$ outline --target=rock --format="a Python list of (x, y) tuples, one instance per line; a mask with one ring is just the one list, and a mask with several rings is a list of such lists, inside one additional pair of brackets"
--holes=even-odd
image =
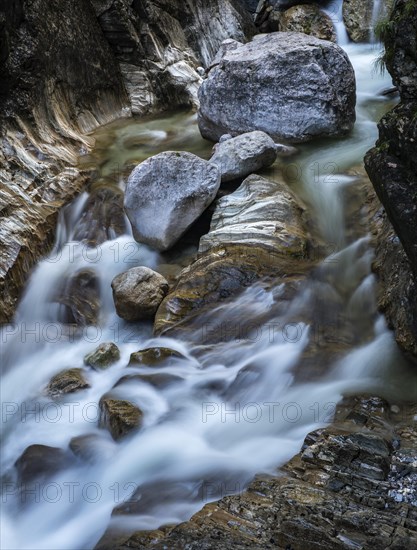
[(44, 445), (35, 444), (29, 446), (16, 461), (15, 464), (20, 483), (25, 484), (38, 480), (45, 479), (52, 477), (55, 473), (69, 465), (70, 461), (66, 453), (63, 449)]
[(131, 354), (129, 364), (129, 366), (135, 366), (144, 365), (153, 367), (170, 366), (175, 359), (184, 359), (183, 355), (175, 350), (169, 348), (159, 347), (144, 349)]
[(53, 397), (58, 397), (62, 395), (79, 391), (90, 387), (83, 374), (82, 369), (76, 368), (65, 370), (52, 377), (46, 389), (47, 394)]
[(119, 316), (127, 321), (139, 321), (153, 318), (159, 306), (169, 289), (168, 283), (164, 277), (158, 273), (146, 267), (136, 267), (116, 276), (111, 283), (116, 311)]
[(120, 353), (119, 349), (115, 344), (110, 342), (101, 344), (93, 351), (84, 357), (84, 364), (89, 366), (97, 370), (105, 369), (112, 365), (120, 359)]
[(183, 381), (183, 378), (172, 374), (166, 373), (154, 373), (156, 374), (142, 375), (143, 374), (136, 375), (128, 375), (124, 376), (115, 384), (114, 389), (118, 386), (132, 381), (137, 382), (137, 381), (144, 382), (153, 386), (159, 389), (163, 389), (175, 383)]
[(107, 429), (110, 433), (114, 440), (118, 440), (124, 437), (141, 426), (143, 415), (142, 411), (135, 405), (126, 400), (112, 398), (111, 396), (105, 395), (100, 399), (99, 406), (100, 410), (99, 427)]
[[(263, 278), (273, 276), (276, 285), (282, 276), (289, 283), (299, 279), (306, 268), (305, 256), (308, 244), (308, 238), (302, 219), (303, 207), (283, 181), (271, 181), (256, 175), (250, 175), (235, 192), (222, 198), (217, 202), (209, 233), (201, 238), (197, 260), (181, 272), (176, 284), (161, 304), (155, 319), (155, 333), (161, 333), (173, 328), (180, 322), (183, 330), (185, 321), (191, 322), (193, 315), (198, 314), (203, 319), (201, 309), (228, 299)], [(196, 327), (195, 330), (201, 338), (203, 327)]]
[(243, 134), (234, 138), (221, 141), (217, 146), (214, 154), (209, 161), (219, 167), (221, 174), (221, 181), (225, 182), (244, 177), (261, 169), (268, 167), (274, 163), (277, 157), (276, 147), (274, 142), (265, 132), (255, 131), (249, 133)]
[(417, 30), (417, 5), (401, 0), (395, 3), (390, 21), (386, 23), (383, 35), (385, 49), (384, 60), (400, 93), (401, 103), (384, 116), (379, 123), (379, 138), (374, 148), (368, 152), (365, 158), (365, 166), (377, 194), (385, 209), (387, 220), (384, 212), (375, 218), (374, 228), (377, 242), (377, 257), (374, 265), (380, 279), (379, 304), (387, 317), (389, 325), (395, 330), (396, 340), (409, 359), (417, 363), (417, 307), (416, 288), (417, 266), (417, 232), (415, 226), (415, 221), (417, 210), (417, 164), (416, 157), (417, 121), (415, 115), (417, 111), (417, 54), (409, 45), (414, 43)]
[[(325, 548), (331, 550), (403, 548), (414, 548), (417, 543), (416, 511), (411, 494), (415, 493), (416, 467), (403, 468), (416, 459), (416, 447), (412, 452), (410, 448), (417, 440), (417, 433), (415, 427), (409, 432), (405, 432), (401, 424), (393, 425), (387, 413), (389, 405), (378, 398), (351, 398), (338, 406), (336, 425), (314, 431), (307, 436), (301, 451), (282, 468), (277, 476), (258, 475), (250, 484), (247, 490), (206, 505), (189, 520), (176, 526), (168, 526), (152, 531), (140, 531), (120, 537), (116, 545), (103, 538), (96, 550), (107, 550), (117, 548), (145, 549), (186, 548), (190, 550), (265, 549), (317, 550)], [(406, 433), (398, 451), (394, 449), (393, 442)], [(359, 416), (364, 420), (360, 426), (351, 421), (352, 415)], [(202, 501), (206, 498), (203, 487)]]
[(76, 241), (85, 241), (91, 246), (95, 247), (110, 239), (114, 239), (127, 233), (127, 227), (123, 207), (123, 194), (120, 188), (100, 185), (92, 191), (84, 207), (83, 212), (75, 230), (73, 239)]
[(91, 463), (103, 461), (104, 452), (108, 455), (108, 459), (111, 460), (113, 456), (114, 444), (107, 436), (95, 433), (91, 433), (74, 437), (70, 440), (69, 447), (73, 454), (83, 460)]
[(164, 152), (152, 157), (138, 165), (131, 174), (128, 180), (125, 197), (125, 209), (131, 223), (135, 240), (147, 244), (161, 251), (166, 250), (174, 244), (213, 201), (220, 186), (220, 171), (214, 164), (209, 163), (190, 153), (184, 152)]
[[(352, 41), (357, 42), (368, 42), (374, 40), (375, 31), (375, 27), (378, 21), (388, 16), (394, 0), (380, 0), (378, 3), (377, 0), (343, 0), (343, 19), (348, 34)], [(378, 12), (375, 12), (376, 8), (378, 8)]]
[(307, 141), (317, 137), (345, 136), (353, 127), (355, 119), (355, 78), (354, 71), (346, 53), (336, 44), (299, 33), (281, 33), (266, 35), (226, 53), (218, 66), (212, 69), (199, 90), (200, 108), (198, 115), (199, 127), (203, 137), (216, 141), (225, 133), (236, 135), (256, 130), (264, 131), (277, 141), (283, 140), (295, 143)]
[(100, 287), (100, 283), (99, 278), (94, 270), (90, 269), (82, 269), (74, 274), (64, 285), (64, 287), (56, 298), (57, 302), (66, 306), (65, 311), (65, 317), (61, 320), (66, 323), (74, 323), (80, 327), (84, 327), (98, 324), (101, 304)]
[(218, 51), (214, 57), (211, 61), (207, 69), (207, 73), (215, 66), (219, 64), (222, 59), (227, 52), (232, 51), (243, 45), (242, 43), (232, 39), (228, 39), (223, 41)]
[(311, 35), (323, 40), (328, 40), (333, 42), (337, 41), (336, 32), (332, 20), (327, 14), (320, 10), (316, 4), (311, 5), (297, 5), (279, 14), (279, 30), (285, 32), (300, 32)]

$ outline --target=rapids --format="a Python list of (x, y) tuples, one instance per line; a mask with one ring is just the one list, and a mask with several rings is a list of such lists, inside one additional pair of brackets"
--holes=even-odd
[[(91, 249), (72, 238), (88, 194), (81, 195), (60, 213), (54, 250), (33, 271), (13, 323), (1, 332), (3, 367), (1, 385), (2, 403), (2, 549), (71, 550), (92, 549), (108, 528), (134, 531), (184, 521), (209, 501), (241, 491), (257, 472), (272, 472), (298, 452), (307, 433), (330, 422), (337, 403), (344, 395), (367, 392), (377, 394), (397, 402), (414, 398), (415, 376), (404, 361), (375, 304), (375, 281), (370, 268), (373, 255), (368, 236), (357, 229), (351, 232), (345, 200), (360, 200), (359, 182), (350, 169), (361, 164), (365, 152), (377, 139), (376, 121), (393, 103), (379, 92), (391, 85), (390, 77), (373, 69), (377, 46), (347, 44), (339, 24), (338, 37), (355, 67), (358, 90), (357, 121), (353, 134), (345, 139), (316, 142), (300, 147), (300, 154), (280, 166), (293, 189), (304, 199), (328, 246), (329, 257), (313, 272), (284, 313), (278, 306), (281, 286), (266, 290), (258, 283), (230, 302), (199, 318), (192, 333), (184, 333), (184, 339), (153, 338), (150, 324), (127, 325), (115, 315), (109, 283), (115, 275), (139, 264), (159, 269), (165, 261), (155, 251), (134, 242), (130, 233)], [(132, 164), (165, 149), (186, 149), (207, 157), (211, 148), (199, 137), (195, 115), (179, 113), (150, 120), (125, 120), (98, 130), (96, 150), (81, 162), (96, 168), (100, 177), (123, 187), (123, 181)], [(118, 385), (117, 393), (139, 405), (144, 412), (144, 429), (116, 444), (106, 431), (97, 428), (97, 401), (123, 376), (131, 352), (154, 345), (171, 347), (185, 356), (163, 370), (178, 377), (170, 386), (158, 389), (141, 381)], [(99, 328), (87, 327), (81, 335), (69, 332), (59, 321), (59, 306), (52, 301), (61, 281), (84, 266), (96, 270), (103, 298)], [(90, 461), (72, 460), (70, 465), (31, 487), (16, 484), (12, 466), (28, 445), (39, 444), (67, 449), (71, 438), (94, 433), (94, 453)], [(84, 355), (106, 340), (115, 342), (121, 350), (121, 360), (104, 372), (88, 372), (90, 388), (54, 402), (42, 391), (52, 376), (65, 368), (82, 367)], [(324, 342), (329, 354), (320, 352), (312, 345), (320, 336), (316, 328), (330, 316), (336, 300), (342, 313), (334, 323), (333, 343)], [(233, 335), (212, 346), (210, 336), (224, 329)], [(111, 515), (116, 506), (130, 507), (131, 513)], [(160, 372), (158, 368), (136, 367), (136, 373)], [(339, 350), (339, 339), (349, 343)], [(243, 330), (244, 319), (252, 322)]]

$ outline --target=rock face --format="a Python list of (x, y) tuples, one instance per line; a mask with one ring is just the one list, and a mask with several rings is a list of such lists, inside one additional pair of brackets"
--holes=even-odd
[(116, 362), (120, 359), (120, 351), (114, 342), (100, 344), (94, 351), (93, 351), (84, 357), (84, 364), (98, 370), (104, 369), (110, 366)]
[(129, 401), (113, 398), (107, 395), (102, 397), (99, 404), (100, 410), (99, 427), (108, 429), (114, 440), (118, 440), (124, 437), (134, 430), (140, 427), (143, 415), (142, 411)]
[(225, 133), (235, 135), (256, 130), (264, 131), (277, 141), (302, 142), (318, 137), (346, 135), (352, 128), (355, 120), (355, 78), (353, 69), (345, 52), (338, 45), (299, 33), (273, 33), (255, 39), (251, 42), (226, 53), (219, 64), (212, 69), (200, 89), (199, 127), (203, 137), (216, 141)]
[[(397, 341), (410, 358), (417, 362), (417, 326), (415, 289), (415, 279), (417, 275), (417, 232), (415, 223), (417, 212), (417, 149), (416, 145), (417, 129), (417, 56), (413, 46), (417, 29), (417, 5), (401, 0), (395, 3), (390, 22), (384, 35), (385, 43), (385, 61), (401, 96), (401, 103), (381, 119), (379, 126), (379, 139), (375, 148), (369, 151), (365, 159), (366, 169), (391, 223), (401, 242), (407, 257), (408, 263), (395, 243), (395, 237), (384, 229), (386, 225), (381, 225), (381, 238), (389, 237), (387, 245), (393, 254), (388, 262), (378, 261), (384, 287), (380, 302), (388, 316), (389, 323), (395, 330)], [(402, 294), (398, 296), (398, 288), (402, 289)], [(382, 255), (386, 256), (382, 248)]]
[(157, 333), (163, 332), (196, 313), (209, 304), (218, 303), (238, 293), (258, 280), (273, 274), (275, 281), (285, 274), (288, 281), (303, 270), (302, 266), (307, 247), (308, 239), (302, 220), (302, 207), (286, 185), (282, 182), (271, 181), (253, 174), (247, 178), (235, 192), (219, 200), (212, 219), (210, 232), (200, 240), (198, 259), (181, 273), (174, 288), (163, 301), (157, 313), (154, 327)]
[(417, 543), (416, 460), (417, 430), (406, 426), (412, 412), (399, 409), (401, 418), (396, 421), (387, 402), (376, 397), (355, 399), (341, 405), (338, 410), (336, 426), (317, 430), (307, 436), (301, 451), (283, 469), (277, 477), (258, 476), (243, 494), (223, 497), (220, 501), (208, 504), (188, 521), (174, 527), (163, 527), (159, 530), (148, 532), (137, 532), (129, 537), (120, 537), (118, 541), (103, 541), (95, 549), (101, 550), (186, 548), (192, 550), (263, 549), (318, 550), (324, 548), (335, 550), (392, 548), (397, 550), (415, 547)]
[(277, 22), (278, 24), (278, 29), (273, 29), (287, 32), (301, 32), (323, 40), (329, 40), (336, 43), (337, 37), (331, 18), (327, 14), (320, 10), (316, 4), (312, 5), (305, 5), (295, 6), (287, 10), (282, 13), (278, 12)]
[(164, 152), (148, 159), (136, 167), (130, 176), (127, 185), (124, 204), (127, 215), (132, 225), (133, 233), (136, 240), (162, 251), (171, 247), (214, 200), (220, 185), (220, 171), (216, 165), (209, 163), (190, 153), (182, 152)]
[(48, 384), (46, 391), (51, 397), (58, 397), (62, 395), (79, 391), (90, 387), (83, 374), (83, 369), (75, 368), (63, 371), (54, 376)]
[(139, 321), (153, 318), (159, 306), (169, 289), (169, 285), (163, 276), (146, 267), (137, 267), (129, 270), (115, 277), (112, 282), (113, 296), (117, 314), (122, 318), (128, 321)]
[(265, 132), (256, 131), (245, 134), (223, 141), (216, 146), (215, 152), (210, 161), (219, 167), (221, 174), (221, 181), (225, 182), (244, 177), (261, 169), (269, 166), (273, 164), (277, 157), (277, 153), (275, 143)]

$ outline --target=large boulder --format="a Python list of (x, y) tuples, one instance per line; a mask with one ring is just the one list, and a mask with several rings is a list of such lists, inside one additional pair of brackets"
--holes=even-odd
[(221, 179), (223, 183), (234, 179), (241, 178), (273, 164), (277, 156), (276, 146), (273, 140), (266, 134), (260, 131), (255, 131), (225, 140), (218, 144), (210, 161), (218, 166), (221, 172)]
[[(181, 272), (174, 287), (164, 300), (158, 310), (155, 322), (155, 333), (161, 333), (173, 329), (181, 322), (181, 329), (198, 314), (199, 319), (204, 319), (202, 312), (236, 295), (263, 278), (271, 277), (275, 284), (281, 279), (290, 284), (299, 280), (306, 271), (306, 258), (308, 254), (309, 238), (304, 226), (303, 215), (303, 207), (283, 181), (272, 181), (256, 175), (250, 175), (234, 193), (220, 199), (217, 203), (211, 224), (210, 232), (201, 238), (197, 260)], [(193, 330), (195, 334), (201, 336), (199, 330)]]
[(128, 180), (124, 203), (126, 212), (131, 223), (135, 239), (162, 251), (171, 247), (214, 200), (220, 185), (220, 171), (217, 166), (187, 152), (164, 152), (150, 158), (138, 165), (131, 174)]
[(212, 69), (200, 89), (199, 127), (203, 137), (216, 141), (225, 133), (236, 135), (260, 129), (267, 133), (275, 140), (284, 140), (297, 143), (311, 140), (315, 137), (343, 136), (352, 130), (355, 120), (356, 87), (354, 71), (347, 55), (338, 45), (299, 33), (278, 32), (256, 38), (251, 42), (226, 53), (218, 65)]
[(138, 321), (153, 318), (159, 306), (169, 289), (168, 283), (164, 277), (158, 273), (146, 267), (135, 267), (115, 277), (111, 284), (113, 291), (113, 296), (117, 314), (122, 318), (128, 321)]

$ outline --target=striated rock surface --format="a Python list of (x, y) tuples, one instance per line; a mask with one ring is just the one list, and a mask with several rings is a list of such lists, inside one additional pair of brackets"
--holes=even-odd
[(199, 90), (200, 107), (199, 114), (199, 127), (203, 137), (216, 141), (225, 133), (236, 135), (256, 130), (264, 131), (277, 141), (302, 142), (318, 137), (342, 136), (348, 133), (353, 127), (355, 119), (355, 75), (347, 54), (336, 44), (299, 33), (285, 33), (281, 32), (258, 37), (251, 42), (226, 53), (217, 66), (213, 68)]
[(170, 248), (214, 200), (220, 185), (220, 171), (217, 166), (187, 152), (171, 152), (167, 151), (154, 156), (139, 164), (130, 175), (127, 184), (124, 203), (126, 212), (131, 223), (135, 239), (162, 251)]
[(148, 268), (144, 267), (137, 267), (129, 270), (115, 277), (112, 282), (113, 296), (117, 314), (122, 318), (128, 321), (136, 321), (153, 318), (160, 304), (167, 293), (169, 288), (167, 281), (163, 276)]
[(417, 230), (415, 221), (417, 213), (417, 125), (415, 113), (417, 112), (417, 57), (415, 48), (417, 25), (417, 4), (400, 0), (395, 3), (390, 22), (384, 33), (385, 51), (384, 60), (400, 92), (401, 100), (400, 104), (382, 118), (379, 124), (379, 139), (375, 147), (366, 155), (365, 163), (368, 174), (383, 205), (388, 219), (398, 236), (405, 253), (401, 250), (400, 244), (386, 222), (380, 223), (378, 231), (382, 242), (381, 249), (382, 260), (377, 264), (382, 286), (380, 300), (381, 305), (387, 316), (389, 324), (395, 331), (397, 341), (409, 358), (417, 362), (417, 323), (415, 289), (417, 270)]
[(208, 504), (188, 521), (175, 527), (169, 526), (151, 532), (140, 532), (114, 540), (103, 539), (97, 546), (96, 550), (115, 550), (155, 548), (224, 549), (230, 548), (262, 550), (267, 549), (318, 550), (324, 548), (335, 550), (359, 549), (412, 548), (417, 544), (417, 477), (416, 458), (417, 428), (410, 426), (410, 420), (417, 410), (415, 406), (394, 407), (398, 414), (391, 412), (389, 404), (377, 397), (364, 397), (346, 400), (338, 408), (335, 425), (325, 429), (318, 429), (307, 436), (300, 453), (287, 464), (277, 477), (258, 476), (241, 495), (223, 497), (220, 501)]
[(157, 313), (154, 327), (157, 333), (163, 332), (209, 305), (216, 304), (240, 292), (246, 287), (265, 277), (274, 276), (275, 282), (282, 276), (290, 280), (302, 273), (305, 266), (302, 261), (306, 254), (308, 238), (302, 219), (303, 208), (284, 183), (268, 180), (257, 175), (248, 176), (234, 193), (222, 198), (217, 202), (209, 233), (201, 238), (198, 259), (190, 266), (182, 271), (175, 286), (162, 303)]
[(222, 182), (230, 181), (234, 179), (246, 177), (248, 175), (256, 172), (273, 164), (277, 156), (277, 150), (274, 142), (265, 132), (255, 131), (232, 138), (221, 141), (216, 145), (214, 155), (210, 158), (210, 162), (215, 164), (220, 168)]

